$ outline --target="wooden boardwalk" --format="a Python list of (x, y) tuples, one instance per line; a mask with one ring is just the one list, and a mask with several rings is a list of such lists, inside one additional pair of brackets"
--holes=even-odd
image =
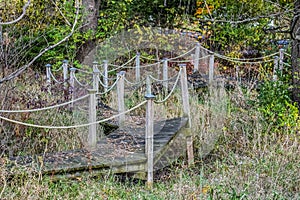
[[(111, 133), (105, 138), (98, 142), (95, 150), (90, 151), (82, 149), (76, 150), (53, 153), (47, 153), (43, 155), (27, 156), (21, 156), (10, 158), (5, 167), (12, 173), (20, 171), (20, 169), (27, 171), (29, 170), (38, 173), (52, 175), (62, 174), (63, 175), (75, 175), (79, 172), (105, 172), (109, 171), (113, 173), (122, 173), (127, 172), (142, 173), (146, 172), (146, 165), (147, 159), (145, 153), (145, 127), (125, 127), (122, 129), (118, 129)], [(187, 118), (174, 118), (154, 123), (154, 171), (168, 165), (180, 156), (185, 155), (186, 149), (186, 141), (185, 143)]]

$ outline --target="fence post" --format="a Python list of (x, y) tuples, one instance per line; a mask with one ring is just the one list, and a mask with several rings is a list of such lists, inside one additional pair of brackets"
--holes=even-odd
[(63, 60), (63, 66), (62, 64), (63, 69), (63, 73), (64, 87), (66, 88), (67, 87), (68, 73), (68, 60)]
[(190, 112), (189, 97), (187, 79), (186, 64), (180, 64), (181, 71), (181, 75), (180, 79), (181, 83), (182, 99), (183, 108), (183, 112), (186, 117), (188, 117), (188, 123), (187, 130), (188, 128), (188, 133), (186, 137), (187, 148), (188, 162), (189, 165), (193, 165), (194, 163), (193, 143), (193, 136), (191, 133), (191, 117)]
[(96, 67), (97, 68), (93, 68), (93, 89), (95, 89), (98, 94), (99, 91), (99, 76), (100, 72), (98, 68)]
[(96, 90), (94, 89), (88, 89), (89, 95), (90, 95), (89, 102), (89, 123), (94, 123), (90, 125), (89, 125), (88, 142), (87, 140), (88, 145), (88, 149), (93, 149), (96, 147), (97, 139), (96, 135), (97, 133), (97, 124), (95, 123), (96, 121)]
[(277, 56), (274, 57), (274, 61), (273, 76), (273, 81), (276, 81), (277, 79), (277, 73), (279, 61), (279, 57)]
[(194, 72), (199, 71), (199, 66), (200, 52), (200, 43), (198, 42), (197, 41), (196, 46), (194, 57)]
[(51, 72), (51, 66), (53, 65), (49, 64), (46, 64), (46, 80), (47, 84), (49, 84), (50, 86), (51, 82), (51, 74), (50, 76)]
[(163, 60), (163, 84), (165, 92), (166, 94), (168, 91), (168, 80), (167, 82), (168, 78), (168, 60), (169, 59), (165, 58)]
[(72, 68), (74, 67), (70, 68), (70, 77), (69, 82), (70, 86), (69, 90), (69, 94), (71, 94), (71, 98), (72, 104), (71, 102), (70, 106), (72, 109), (74, 105), (73, 104), (74, 97), (75, 83), (75, 74), (76, 68)]
[(104, 92), (107, 92), (108, 88), (108, 62), (107, 60), (103, 60), (103, 76), (104, 74), (103, 80), (104, 88)]
[(279, 69), (281, 73), (283, 69), (283, 65), (284, 53), (284, 49), (280, 49), (279, 52)]
[[(126, 72), (124, 71), (122, 71), (117, 74), (119, 81), (118, 79), (117, 86), (118, 103), (118, 109), (119, 113), (123, 113), (125, 111), (124, 94), (124, 77)], [(123, 127), (124, 126), (125, 118), (125, 114), (121, 114), (119, 117), (119, 127)]]
[(146, 164), (147, 172), (147, 186), (150, 188), (152, 188), (153, 182), (153, 162), (154, 157), (153, 153), (154, 149), (153, 145), (154, 125), (154, 100), (155, 96), (150, 92), (145, 95), (145, 97), (147, 101), (146, 114), (146, 118), (145, 137), (145, 152), (147, 159), (147, 166)]
[(214, 77), (214, 55), (211, 51), (210, 53), (209, 62), (209, 85), (211, 85), (213, 81)]
[(136, 82), (140, 82), (140, 53), (137, 53), (136, 56)]

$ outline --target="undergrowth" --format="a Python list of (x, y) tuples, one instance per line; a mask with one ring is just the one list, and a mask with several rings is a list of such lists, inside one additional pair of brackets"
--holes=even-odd
[[(193, 120), (193, 133), (195, 137), (195, 165), (188, 168), (185, 158), (155, 173), (155, 181), (152, 189), (147, 188), (144, 181), (133, 179), (129, 176), (125, 175), (102, 174), (98, 176), (83, 175), (74, 179), (66, 179), (54, 180), (49, 176), (34, 175), (30, 172), (24, 172), (24, 176), (17, 178), (10, 178), (5, 170), (0, 169), (0, 199), (7, 199), (300, 199), (300, 154), (298, 113), (289, 98), (283, 97), (276, 92), (286, 93), (289, 88), (274, 82), (266, 82), (260, 92), (236, 86), (234, 90), (228, 91), (222, 86), (212, 88), (203, 96), (191, 95), (190, 101)], [(166, 110), (169, 116), (174, 116), (181, 113), (175, 104), (167, 103), (167, 105), (172, 105), (172, 109)], [(5, 162), (5, 158), (1, 156), (1, 163)], [(174, 101), (178, 100), (175, 94)], [(275, 107), (269, 106), (276, 103)]]

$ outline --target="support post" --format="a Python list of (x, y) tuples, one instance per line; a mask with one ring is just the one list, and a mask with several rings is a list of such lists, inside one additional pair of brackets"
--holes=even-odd
[(108, 88), (108, 62), (109, 61), (105, 60), (103, 62), (103, 76), (104, 74), (103, 80), (104, 88), (104, 92), (107, 92)]
[(153, 184), (153, 173), (154, 157), (153, 153), (154, 149), (153, 145), (154, 125), (154, 100), (155, 96), (153, 94), (149, 93), (145, 95), (146, 100), (147, 100), (146, 114), (146, 118), (145, 137), (145, 152), (147, 159), (146, 170), (147, 168), (147, 184), (148, 188), (152, 188)]
[(197, 41), (196, 46), (194, 57), (194, 72), (199, 71), (199, 65), (200, 51), (200, 43), (198, 42)]
[(214, 77), (214, 54), (212, 53), (210, 53), (209, 62), (209, 85), (211, 85), (213, 81)]
[(137, 53), (136, 56), (136, 82), (140, 82), (140, 53)]
[(70, 86), (69, 91), (69, 95), (71, 95), (71, 99), (72, 103), (70, 104), (70, 108), (72, 109), (74, 105), (73, 102), (74, 98), (75, 82), (75, 74), (76, 68), (72, 68), (74, 67), (70, 68), (70, 77), (69, 82)]
[(68, 60), (63, 60), (63, 66), (62, 64), (63, 69), (63, 73), (64, 87), (65, 89), (67, 87), (68, 73)]
[(46, 64), (46, 80), (47, 84), (49, 84), (50, 86), (51, 82), (51, 74), (50, 76), (51, 72), (51, 66), (53, 65), (49, 64)]
[(277, 56), (274, 57), (274, 61), (273, 76), (273, 81), (276, 81), (277, 79), (277, 73), (279, 61), (279, 57)]
[(93, 89), (95, 89), (98, 94), (99, 91), (99, 78), (100, 72), (98, 68), (96, 67), (97, 68), (93, 68)]
[(97, 139), (96, 134), (97, 136), (97, 124), (95, 123), (96, 121), (96, 90), (94, 89), (89, 89), (88, 91), (90, 96), (89, 101), (89, 123), (94, 123), (90, 125), (89, 128), (87, 146), (88, 144), (88, 149), (92, 150), (92, 149), (96, 148)]
[(283, 66), (284, 53), (284, 49), (280, 49), (279, 52), (279, 69), (282, 74)]
[[(117, 74), (117, 75), (119, 79), (117, 83), (117, 87), (118, 103), (118, 109), (119, 113), (124, 113), (125, 109), (124, 97), (125, 93), (124, 86), (124, 77), (126, 72), (124, 71), (122, 71)], [(125, 114), (121, 114), (119, 117), (119, 127), (123, 127), (124, 126), (125, 118)]]
[(165, 58), (163, 60), (163, 84), (166, 95), (168, 91), (168, 80), (167, 82), (168, 78), (168, 60), (169, 59)]
[(188, 117), (188, 123), (187, 127), (188, 133), (186, 137), (187, 149), (188, 163), (190, 166), (194, 164), (193, 142), (193, 136), (191, 132), (191, 117), (190, 112), (189, 97), (187, 79), (186, 64), (180, 64), (181, 71), (181, 75), (180, 79), (181, 83), (182, 99), (183, 108), (183, 112), (186, 117)]

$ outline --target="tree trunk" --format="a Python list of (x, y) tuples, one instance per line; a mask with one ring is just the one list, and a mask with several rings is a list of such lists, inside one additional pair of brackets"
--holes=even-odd
[[(100, 7), (101, 0), (83, 0), (82, 2), (83, 6), (83, 10), (85, 17), (86, 15), (84, 25), (80, 31), (85, 32), (89, 30), (92, 30), (94, 35), (95, 35), (97, 30), (98, 24), (99, 7)], [(89, 52), (95, 48), (96, 46), (96, 41), (95, 37), (92, 37), (87, 40), (80, 46), (78, 51), (76, 55), (76, 59), (80, 62), (84, 61), (85, 56), (89, 54)]]
[(300, 36), (299, 32), (300, 28), (300, 0), (295, 1), (295, 8), (294, 6), (295, 12), (294, 17), (292, 23), (291, 29), (292, 47), (292, 67), (293, 85), (293, 100), (298, 103), (299, 106), (300, 104), (300, 56)]

